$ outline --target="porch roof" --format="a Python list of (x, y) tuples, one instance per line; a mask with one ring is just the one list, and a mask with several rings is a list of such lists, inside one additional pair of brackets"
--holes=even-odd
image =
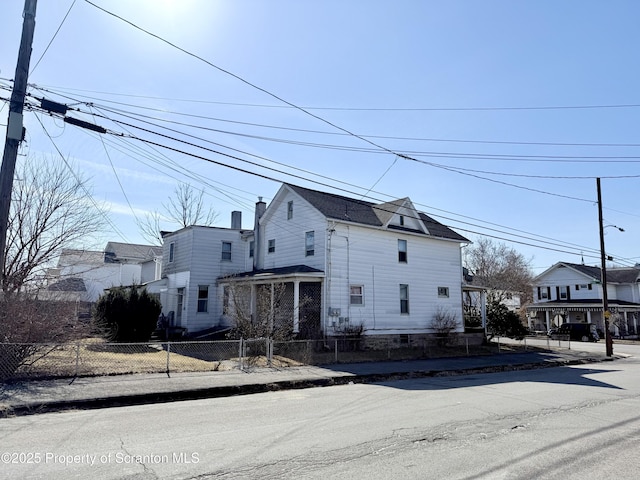
[[(533, 304), (526, 307), (527, 311), (535, 312), (560, 310), (571, 311), (602, 311), (603, 305), (601, 299), (585, 299), (583, 300), (555, 301)], [(635, 303), (622, 300), (608, 300), (609, 309), (617, 309), (623, 311), (640, 311), (640, 304)]]
[(291, 266), (256, 270), (218, 277), (218, 281), (222, 283), (243, 280), (249, 280), (254, 281), (298, 277), (319, 279), (324, 278), (324, 271), (305, 265), (295, 265)]

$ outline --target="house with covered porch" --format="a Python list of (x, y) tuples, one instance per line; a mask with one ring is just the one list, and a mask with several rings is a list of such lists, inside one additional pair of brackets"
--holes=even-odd
[[(251, 270), (224, 275), (218, 278), (222, 322), (232, 323), (237, 305), (246, 305), (254, 317), (260, 317), (262, 311), (272, 312), (277, 309), (280, 317), (276, 321), (289, 322), (290, 328), (301, 336), (320, 334), (330, 336), (359, 331), (368, 337), (418, 338), (436, 333), (435, 321), (445, 315), (457, 320), (454, 332), (464, 332), (461, 245), (469, 243), (467, 239), (415, 208), (409, 197), (379, 204), (284, 183), (268, 206), (263, 201), (257, 204), (251, 251), (254, 266)], [(237, 302), (236, 295), (248, 297), (242, 302)], [(260, 306), (265, 295), (268, 300)]]
[[(604, 330), (603, 295), (600, 267), (564, 262), (558, 262), (534, 279), (533, 288), (534, 302), (527, 307), (528, 327), (533, 331), (546, 331), (551, 328), (555, 328), (564, 323), (595, 323), (600, 330)], [(640, 265), (630, 267), (617, 267), (607, 268), (607, 291), (611, 330), (617, 336), (637, 335), (640, 324)]]

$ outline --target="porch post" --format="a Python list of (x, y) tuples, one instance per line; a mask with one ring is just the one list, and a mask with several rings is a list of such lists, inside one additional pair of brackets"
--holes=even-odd
[(275, 288), (275, 284), (271, 282), (270, 286), (271, 288), (270, 297), (270, 301), (269, 324), (269, 333), (270, 337), (273, 333), (274, 329), (274, 318), (275, 310), (274, 306)]
[(481, 314), (482, 326), (484, 330), (486, 336), (486, 292), (487, 291), (483, 290), (480, 292), (481, 308)]
[(550, 314), (549, 310), (545, 310), (545, 315), (546, 327), (547, 331), (551, 328), (550, 321)]
[(293, 305), (293, 331), (298, 334), (299, 331), (299, 292), (300, 280), (296, 279), (294, 280)]
[(592, 311), (588, 310), (586, 312), (586, 317), (587, 323), (591, 324), (592, 322), (591, 316), (591, 312)]

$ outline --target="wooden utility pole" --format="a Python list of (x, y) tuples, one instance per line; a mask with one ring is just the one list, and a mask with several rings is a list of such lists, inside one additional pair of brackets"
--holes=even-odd
[(14, 78), (14, 87), (11, 95), (7, 129), (4, 150), (0, 172), (0, 274), (4, 277), (6, 239), (14, 175), (19, 143), (23, 140), (23, 111), (26, 92), (34, 31), (37, 0), (25, 0), (23, 16), (23, 26), (18, 58)]
[(613, 344), (609, 328), (609, 320), (610, 314), (608, 304), (607, 279), (606, 272), (606, 255), (604, 241), (604, 230), (602, 208), (601, 189), (600, 178), (597, 178), (597, 197), (598, 203), (599, 225), (601, 259), (601, 283), (603, 294), (603, 310), (604, 328), (605, 340), (606, 356), (611, 357), (613, 354)]

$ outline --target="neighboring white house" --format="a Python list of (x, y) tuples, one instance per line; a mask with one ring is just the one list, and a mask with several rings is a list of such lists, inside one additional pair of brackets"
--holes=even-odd
[(160, 278), (160, 273), (162, 249), (154, 246), (122, 243), (109, 241), (103, 251), (94, 251), (67, 249), (62, 250), (56, 268), (49, 270), (46, 292), (56, 292), (62, 299), (82, 302), (95, 302), (106, 289), (116, 286), (138, 284), (142, 284)]
[(163, 232), (163, 258), (162, 279), (152, 284), (152, 291), (159, 291), (162, 305), (162, 313), (167, 316), (172, 327), (180, 327), (194, 333), (219, 326), (221, 322), (222, 309), (216, 293), (218, 277), (251, 269), (250, 247), (253, 235), (253, 230), (245, 231), (241, 229), (241, 212), (232, 212), (232, 228), (201, 226), (189, 226), (173, 232)]
[[(534, 303), (527, 307), (529, 327), (532, 330), (547, 330), (567, 322), (595, 323), (599, 329), (604, 330), (603, 301), (600, 267), (564, 262), (558, 262), (534, 279), (533, 295)], [(640, 265), (626, 268), (607, 268), (607, 293), (609, 310), (612, 314), (610, 322), (616, 335), (637, 335), (640, 322)]]
[[(285, 283), (292, 300), (291, 319), (293, 330), (309, 332), (320, 331), (327, 335), (337, 335), (351, 328), (363, 327), (365, 335), (403, 336), (435, 333), (432, 323), (436, 315), (446, 313), (457, 318), (459, 332), (463, 331), (463, 310), (461, 244), (467, 244), (468, 240), (425, 214), (417, 211), (409, 198), (380, 204), (284, 184), (265, 211), (263, 202), (258, 202), (253, 269), (242, 272), (226, 278), (223, 274), (219, 280), (219, 304), (227, 306), (230, 288), (237, 282), (253, 285), (253, 292), (259, 286)], [(304, 303), (300, 299), (312, 299), (311, 305)]]

